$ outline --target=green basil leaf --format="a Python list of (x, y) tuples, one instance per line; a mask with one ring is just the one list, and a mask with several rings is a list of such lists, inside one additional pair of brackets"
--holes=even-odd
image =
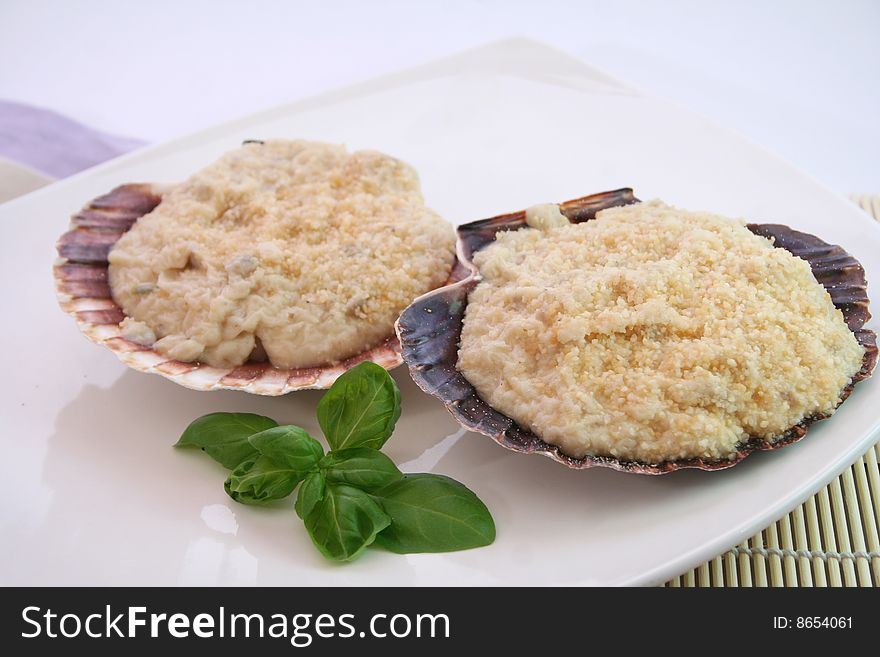
[(341, 375), (322, 398), (317, 407), (318, 421), (332, 449), (337, 450), (355, 447), (368, 447), (379, 449), (392, 434), (395, 424), (400, 415), (400, 394), (397, 385), (385, 369), (374, 363), (365, 361)]
[(372, 492), (384, 487), (400, 479), (403, 475), (391, 459), (383, 453), (371, 448), (360, 447), (341, 450), (331, 452), (321, 460), (320, 465), (329, 483), (344, 483), (368, 492)]
[(322, 472), (318, 471), (309, 474), (302, 483), (299, 489), (295, 505), (295, 510), (297, 514), (301, 519), (305, 519), (311, 512), (317, 503), (323, 500), (326, 480)]
[(495, 525), (490, 513), (481, 500), (465, 486), (448, 477), (430, 474), (408, 474), (402, 479), (378, 491), (374, 494), (387, 514), (391, 516), (392, 524), (377, 537), (376, 542), (390, 551), (400, 553), (453, 551), (483, 546), (493, 543), (495, 536)]
[(378, 533), (388, 526), (391, 520), (379, 504), (363, 491), (347, 485), (328, 485), (325, 489), (324, 496), (314, 507), (305, 520), (305, 526), (314, 544), (323, 555), (332, 560), (349, 561), (355, 558), (370, 544), (375, 540)]
[(249, 436), (248, 441), (255, 450), (278, 465), (302, 472), (303, 476), (316, 467), (319, 461), (324, 455), (322, 446), (303, 429), (293, 425), (286, 425), (274, 427)]
[(235, 468), (226, 480), (224, 487), (228, 495), (238, 502), (245, 504), (254, 504), (259, 505), (286, 497), (292, 493), (296, 486), (304, 477), (305, 473), (282, 466), (265, 456), (259, 455), (245, 461)]
[(241, 463), (256, 453), (248, 439), (251, 435), (276, 426), (276, 422), (269, 418), (251, 413), (229, 413), (219, 412), (202, 416), (191, 423), (185, 430), (175, 446), (195, 446), (200, 448), (228, 469), (234, 469)]

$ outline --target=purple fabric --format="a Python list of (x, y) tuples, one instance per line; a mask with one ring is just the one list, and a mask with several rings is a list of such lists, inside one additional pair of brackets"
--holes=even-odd
[(92, 129), (52, 111), (8, 101), (0, 100), (0, 155), (19, 163), (24, 164), (55, 178), (62, 178), (137, 148), (145, 143), (140, 140), (109, 135)]

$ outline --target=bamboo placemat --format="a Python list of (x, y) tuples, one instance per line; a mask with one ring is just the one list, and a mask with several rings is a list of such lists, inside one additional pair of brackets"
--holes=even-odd
[[(780, 520), (727, 552), (667, 582), (666, 587), (727, 586), (733, 587), (806, 586), (848, 587), (853, 586), (880, 586), (880, 539), (877, 532), (880, 527), (880, 444), (879, 442), (820, 492)], [(853, 195), (851, 199), (876, 219), (880, 221), (880, 195)]]

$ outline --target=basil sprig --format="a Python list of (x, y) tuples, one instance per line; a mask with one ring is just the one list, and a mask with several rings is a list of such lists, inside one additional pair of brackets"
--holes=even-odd
[(404, 475), (387, 455), (379, 451), (389, 438), (400, 415), (400, 394), (396, 384), (384, 368), (366, 361), (341, 375), (319, 402), (317, 410), (318, 422), (331, 449), (326, 455), (320, 443), (301, 428), (293, 425), (279, 426), (273, 420), (259, 415), (236, 413), (214, 413), (195, 420), (182, 434), (177, 446), (197, 446), (232, 471), (225, 483), (225, 491), (238, 503), (261, 505), (285, 498), (299, 486), (294, 508), (318, 550), (327, 558), (340, 561), (352, 561), (373, 543), (397, 553), (452, 551), (490, 545), (495, 539), (495, 524), (487, 508), (472, 491), (449, 477), (425, 473)]
[(198, 418), (188, 426), (179, 439), (177, 446), (195, 446), (200, 448), (228, 469), (234, 469), (244, 460), (254, 455), (255, 451), (248, 440), (251, 435), (276, 426), (277, 422), (267, 417), (248, 413), (212, 413)]
[(401, 479), (403, 475), (390, 458), (381, 452), (371, 448), (358, 447), (336, 451), (332, 451), (320, 461), (320, 466), (327, 481), (336, 484), (347, 484), (372, 493)]
[(311, 473), (324, 455), (322, 446), (304, 430), (292, 425), (274, 427), (252, 435), (247, 440), (254, 451), (253, 456), (247, 458), (235, 468), (225, 482), (225, 490), (234, 500), (247, 504), (261, 504), (286, 497), (292, 493), (298, 483)]
[(365, 362), (341, 375), (317, 404), (317, 420), (332, 450), (359, 447), (380, 449), (391, 435), (401, 412), (399, 389), (393, 379), (384, 368), (370, 362)]
[(474, 493), (458, 482), (445, 476), (429, 474), (410, 474), (376, 492), (375, 496), (392, 520), (391, 525), (377, 537), (378, 544), (391, 551), (399, 553), (424, 552), (444, 552), (482, 546), (493, 542), (495, 535), (495, 527), (491, 516), (483, 503)]
[(305, 526), (314, 544), (323, 555), (331, 560), (348, 561), (360, 555), (366, 547), (375, 541), (378, 534), (392, 523), (392, 519), (368, 493), (354, 487), (342, 484), (327, 484), (322, 498), (304, 520)]

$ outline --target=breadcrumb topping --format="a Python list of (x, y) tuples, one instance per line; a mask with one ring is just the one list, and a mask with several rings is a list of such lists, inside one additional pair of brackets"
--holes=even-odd
[(140, 218), (109, 253), (112, 296), (131, 320), (124, 328), (137, 341), (155, 339), (154, 348), (168, 357), (184, 361), (202, 361), (217, 367), (237, 366), (263, 351), (277, 368), (300, 368), (334, 363), (372, 347), (393, 335), (393, 322), (413, 298), (442, 284), (448, 276), (454, 256), (454, 232), (450, 225), (424, 205), (415, 169), (396, 159), (374, 151), (347, 152), (344, 147), (303, 141), (276, 140), (248, 144), (227, 154), (172, 190), (152, 212)]
[(806, 262), (749, 231), (742, 221), (700, 212), (685, 211), (654, 201), (601, 211), (593, 222), (498, 233), (494, 243), (474, 256), (483, 278), (469, 296), (460, 344), (458, 368), (489, 404), (573, 457), (593, 455), (650, 463), (699, 457), (715, 461), (733, 456), (739, 444), (752, 436), (772, 440), (809, 416), (831, 414), (840, 402), (840, 393), (861, 366), (863, 350)]

